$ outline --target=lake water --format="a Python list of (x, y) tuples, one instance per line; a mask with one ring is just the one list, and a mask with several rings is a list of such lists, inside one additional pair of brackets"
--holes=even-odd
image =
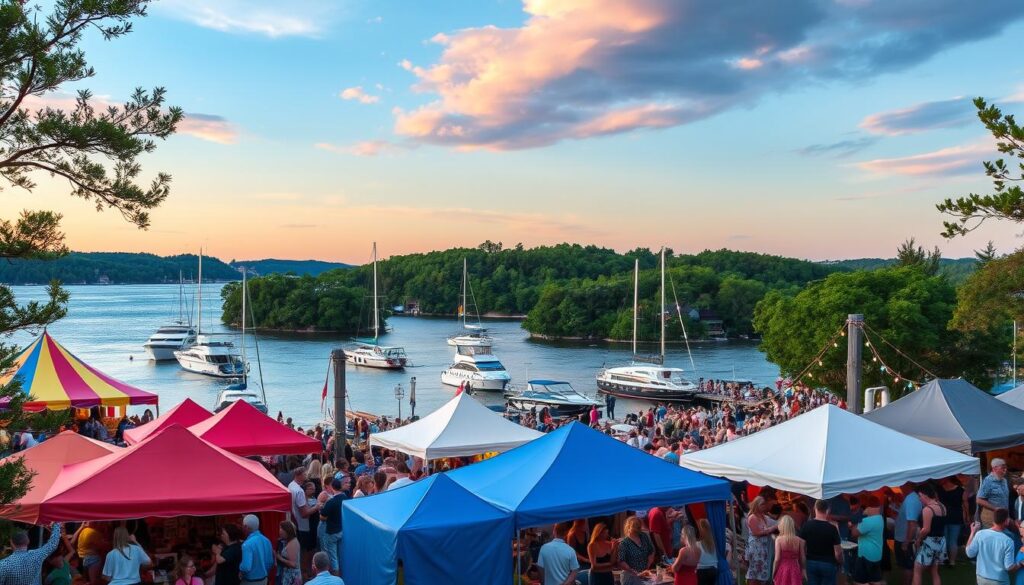
[[(161, 409), (165, 411), (188, 397), (211, 409), (224, 381), (182, 371), (176, 362), (150, 362), (141, 347), (155, 329), (174, 320), (178, 314), (178, 285), (66, 286), (71, 296), (68, 316), (50, 327), (49, 332), (72, 353), (107, 374), (160, 396)], [(348, 367), (347, 376), (350, 409), (394, 416), (399, 412), (393, 389), (400, 382), (408, 394), (409, 378), (417, 377), (417, 414), (425, 415), (452, 398), (455, 390), (440, 383), (440, 372), (450, 364), (454, 348), (446, 344), (446, 338), (460, 329), (454, 319), (395, 317), (388, 320), (393, 331), (383, 338), (382, 343), (404, 347), (414, 366), (401, 373)], [(308, 425), (323, 419), (320, 402), (331, 350), (348, 342), (347, 337), (328, 334), (282, 334), (259, 332), (259, 343), (267, 399), (272, 415), (281, 410), (299, 424)], [(626, 365), (631, 353), (627, 344), (595, 345), (571, 345), (532, 341), (517, 321), (494, 321), (487, 324), (495, 341), (494, 352), (510, 372), (514, 384), (533, 378), (552, 378), (571, 382), (576, 389), (587, 395), (596, 394), (595, 376), (604, 365)], [(691, 346), (697, 370), (694, 376), (683, 345), (669, 345), (668, 364), (686, 369), (692, 378), (746, 378), (762, 384), (773, 383), (779, 371), (750, 342), (724, 342)], [(220, 285), (205, 285), (203, 331), (238, 332), (220, 324)], [(19, 303), (46, 298), (43, 286), (13, 287)], [(251, 334), (247, 340), (253, 380), (258, 378)], [(643, 403), (619, 400), (617, 415), (638, 407)], [(479, 393), (477, 397), (486, 403), (501, 404), (498, 394)], [(30, 334), (17, 334), (11, 341), (23, 346), (33, 339)], [(403, 417), (409, 414), (408, 398), (402, 404)]]

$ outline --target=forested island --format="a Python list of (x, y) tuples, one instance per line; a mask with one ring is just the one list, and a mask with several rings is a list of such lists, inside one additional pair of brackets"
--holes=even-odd
[[(641, 249), (620, 253), (607, 248), (569, 244), (526, 248), (521, 245), (506, 248), (499, 243), (486, 242), (475, 248), (462, 248), (392, 257), (378, 262), (380, 305), (385, 309), (399, 305), (416, 308), (420, 314), (456, 315), (460, 300), (463, 259), (467, 261), (472, 290), (479, 312), (500, 315), (527, 315), (522, 326), (535, 336), (560, 339), (625, 340), (632, 336), (633, 265), (637, 258), (641, 266), (639, 338), (653, 341), (658, 333), (658, 295), (660, 279), (657, 251)], [(808, 283), (851, 269), (840, 263), (821, 263), (764, 254), (726, 250), (709, 250), (696, 254), (668, 254), (667, 309), (671, 314), (667, 326), (670, 340), (681, 339), (683, 325), (692, 340), (710, 335), (734, 337), (753, 335), (754, 306), (772, 290), (791, 296)], [(267, 329), (333, 331), (357, 334), (368, 330), (372, 303), (370, 265), (300, 277), (273, 275), (249, 280), (250, 301), (256, 326)], [(239, 323), (241, 302), (240, 287), (231, 283), (222, 290), (225, 298), (223, 322)]]
[[(55, 260), (15, 259), (0, 263), (0, 283), (17, 285), (34, 284), (46, 284), (55, 279), (65, 284), (149, 284), (178, 282), (179, 273), (187, 282), (197, 278), (198, 258), (195, 254), (161, 256), (145, 253), (109, 252), (72, 252)], [(244, 266), (250, 274), (259, 275), (285, 273), (318, 275), (328, 270), (348, 267), (344, 264), (312, 260), (286, 260), (268, 259), (225, 262), (216, 258), (203, 256), (203, 281), (228, 281), (241, 279), (239, 269)]]

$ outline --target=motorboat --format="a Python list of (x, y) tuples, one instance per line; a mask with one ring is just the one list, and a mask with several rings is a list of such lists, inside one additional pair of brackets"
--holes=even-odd
[(373, 311), (372, 322), (373, 338), (365, 340), (355, 340), (355, 343), (345, 348), (346, 362), (354, 366), (391, 370), (402, 370), (409, 364), (404, 348), (384, 346), (379, 345), (379, 335), (382, 330), (378, 302), (377, 251), (376, 245), (374, 241), (373, 246)]
[(596, 383), (599, 391), (613, 396), (661, 402), (691, 401), (699, 391), (697, 385), (686, 379), (682, 369), (665, 366), (665, 275), (665, 248), (661, 249), (661, 267), (660, 336), (660, 352), (653, 356), (640, 356), (637, 351), (638, 290), (639, 286), (639, 261), (635, 261), (634, 282), (633, 334), (632, 344), (634, 361), (629, 365), (602, 369), (596, 377)]
[(657, 402), (670, 402), (691, 401), (698, 392), (697, 386), (685, 378), (684, 371), (680, 368), (674, 368), (655, 365), (637, 365), (607, 368), (601, 371), (597, 377), (597, 386), (601, 392), (619, 397), (647, 400)]
[(262, 413), (268, 414), (268, 407), (259, 394), (246, 388), (244, 384), (239, 384), (235, 390), (236, 386), (230, 386), (219, 393), (217, 399), (217, 405), (214, 412), (219, 412), (231, 406), (236, 402), (241, 401), (247, 402)]
[(453, 364), (441, 373), (441, 382), (450, 386), (466, 386), (473, 391), (504, 391), (511, 380), (510, 376), (502, 364), (492, 352), (490, 346), (469, 346), (457, 346)]
[(169, 325), (159, 327), (156, 332), (152, 334), (143, 346), (149, 359), (156, 361), (167, 361), (176, 359), (173, 352), (188, 348), (196, 342), (196, 331), (191, 322), (191, 310), (186, 321), (184, 302), (183, 275), (179, 272), (179, 310), (178, 319)]
[[(461, 320), (463, 330), (468, 332), (450, 336), (446, 342), (451, 346), (470, 346), (489, 347), (493, 345), (493, 339), (487, 334), (487, 330), (480, 321), (479, 311), (468, 275), (468, 261), (464, 257), (463, 268), (462, 289), (458, 311), (458, 316)], [(470, 306), (475, 310), (475, 323), (469, 322)]]
[(191, 347), (196, 341), (196, 333), (195, 328), (187, 324), (175, 324), (160, 327), (144, 344), (145, 352), (152, 361), (166, 361), (175, 359), (175, 352)]
[(529, 380), (525, 389), (509, 389), (505, 391), (505, 398), (513, 407), (522, 410), (548, 408), (551, 414), (557, 416), (574, 416), (591, 410), (593, 406), (602, 407), (602, 402), (586, 396), (575, 390), (569, 382), (539, 379), (540, 380)]
[(233, 342), (229, 340), (218, 340), (214, 336), (206, 334), (199, 334), (193, 346), (183, 350), (175, 351), (174, 355), (181, 367), (185, 370), (194, 373), (223, 378), (231, 378), (243, 376), (248, 370), (247, 365), (235, 347)]

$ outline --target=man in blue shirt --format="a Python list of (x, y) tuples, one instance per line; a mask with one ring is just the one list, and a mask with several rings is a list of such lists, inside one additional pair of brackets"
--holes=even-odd
[(344, 585), (344, 581), (339, 577), (331, 574), (329, 570), (330, 565), (330, 561), (327, 554), (323, 552), (318, 552), (313, 555), (312, 564), (315, 577), (308, 581), (306, 585)]
[(983, 527), (987, 528), (993, 525), (994, 510), (1001, 508), (1009, 509), (1010, 505), (1009, 497), (1010, 493), (1008, 482), (1006, 477), (1007, 466), (1004, 460), (1000, 458), (994, 458), (991, 462), (991, 473), (984, 478), (977, 494), (977, 504), (980, 509), (980, 519)]
[(912, 547), (917, 535), (918, 521), (921, 515), (923, 506), (915, 490), (915, 484), (907, 482), (902, 489), (905, 496), (896, 518), (894, 539), (895, 543), (896, 563), (903, 570), (903, 585), (911, 585), (915, 553)]
[(266, 585), (270, 569), (274, 566), (274, 556), (270, 541), (259, 530), (259, 519), (254, 515), (245, 515), (243, 522), (243, 528), (246, 534), (246, 538), (242, 544), (242, 558), (239, 568), (242, 585)]
[(971, 526), (971, 533), (967, 544), (966, 553), (969, 558), (976, 559), (976, 577), (978, 585), (1009, 585), (1010, 581), (1009, 571), (1015, 570), (1017, 566), (1014, 555), (1012, 539), (1003, 532), (1009, 523), (1009, 513), (1004, 507), (994, 510), (993, 517), (993, 526), (988, 529), (981, 529), (981, 522), (973, 522)]

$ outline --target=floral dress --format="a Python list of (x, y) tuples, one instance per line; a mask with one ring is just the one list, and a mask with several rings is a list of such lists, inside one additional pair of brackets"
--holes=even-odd
[[(748, 530), (748, 536), (745, 556), (748, 566), (746, 579), (766, 582), (771, 579), (771, 562), (772, 542), (770, 534), (755, 536), (753, 530)], [(762, 518), (752, 517), (748, 525), (755, 525), (758, 531), (764, 531), (767, 527), (766, 523)]]

